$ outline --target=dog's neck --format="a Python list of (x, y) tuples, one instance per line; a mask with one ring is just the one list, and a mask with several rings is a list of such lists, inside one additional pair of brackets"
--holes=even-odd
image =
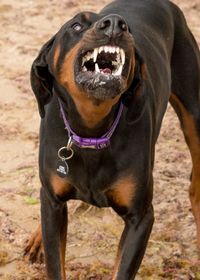
[[(76, 105), (74, 101), (70, 95), (66, 95), (64, 101), (61, 97), (62, 106), (66, 116), (68, 122), (73, 131), (77, 134), (83, 137), (99, 137), (106, 133), (109, 129), (113, 123), (116, 117), (119, 107), (119, 102), (112, 105), (112, 102), (101, 102), (100, 104), (90, 101), (86, 100), (84, 104), (79, 104), (80, 108), (77, 108), (77, 102)], [(57, 94), (54, 92), (55, 96)]]

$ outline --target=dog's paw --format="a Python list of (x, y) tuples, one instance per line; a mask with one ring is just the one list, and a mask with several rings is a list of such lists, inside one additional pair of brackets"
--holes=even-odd
[(27, 261), (31, 263), (35, 263), (35, 262), (39, 263), (43, 263), (44, 261), (44, 251), (43, 247), (42, 238), (41, 226), (39, 226), (36, 231), (32, 234), (29, 240), (27, 241), (26, 246), (24, 252), (24, 257), (25, 261)]

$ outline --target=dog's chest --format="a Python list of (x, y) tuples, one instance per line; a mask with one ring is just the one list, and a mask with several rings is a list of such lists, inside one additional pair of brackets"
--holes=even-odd
[(77, 158), (69, 167), (70, 173), (69, 171), (69, 176), (76, 191), (76, 198), (98, 206), (102, 206), (104, 207), (108, 206), (108, 202), (106, 194), (107, 190), (111, 188), (118, 175), (117, 168), (117, 164), (114, 159), (105, 157), (98, 157), (98, 154), (96, 157), (94, 156), (83, 158)]
[(126, 208), (130, 202), (131, 202), (135, 192), (135, 180), (132, 173), (120, 168), (120, 160), (110, 156), (100, 157), (96, 156), (93, 160), (88, 157), (86, 162), (80, 160), (69, 166), (69, 170), (71, 167), (71, 175), (69, 175), (71, 181), (74, 189), (74, 198), (79, 199), (99, 207), (107, 207), (117, 203)]

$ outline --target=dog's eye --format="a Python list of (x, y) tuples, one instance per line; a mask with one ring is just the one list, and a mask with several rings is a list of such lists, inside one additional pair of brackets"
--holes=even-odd
[(82, 25), (78, 23), (74, 23), (72, 26), (72, 28), (76, 31), (80, 31), (81, 30), (83, 26)]

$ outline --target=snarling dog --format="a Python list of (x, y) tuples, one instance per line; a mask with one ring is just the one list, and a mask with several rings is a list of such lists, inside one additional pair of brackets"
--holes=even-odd
[(71, 199), (77, 199), (99, 207), (112, 207), (125, 222), (125, 226), (120, 242), (112, 280), (125, 280), (134, 279), (143, 257), (154, 220), (152, 203), (154, 154), (156, 141), (159, 134), (161, 123), (169, 101), (177, 113), (187, 143), (190, 150), (193, 164), (190, 189), (189, 193), (197, 228), (198, 242), (200, 246), (200, 57), (197, 45), (179, 8), (169, 1), (141, 0), (118, 0), (105, 7), (99, 14), (87, 12), (78, 14), (64, 25), (42, 48), (31, 69), (31, 82), (33, 91), (37, 99), (41, 119), (39, 164), (40, 168), (41, 192), (41, 227), (31, 239), (25, 251), (33, 259), (37, 257), (39, 246), (43, 240), (46, 267), (48, 279), (65, 279), (65, 255), (67, 224), (67, 209), (66, 202)]

